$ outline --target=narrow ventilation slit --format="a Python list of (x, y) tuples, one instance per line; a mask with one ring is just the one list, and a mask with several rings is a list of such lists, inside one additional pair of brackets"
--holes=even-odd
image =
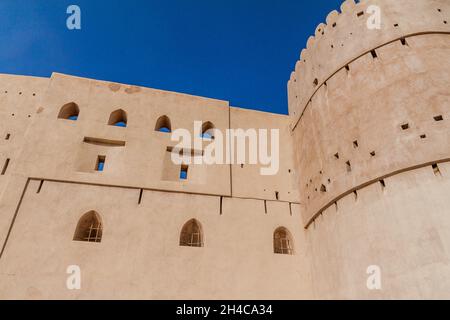
[(382, 188), (384, 190), (386, 186), (385, 180), (383, 179), (382, 179), (379, 181)]
[(345, 68), (348, 73), (350, 70), (350, 69), (349, 65), (346, 65)]
[(358, 200), (358, 193), (356, 189), (353, 193), (355, 198), (355, 201)]
[(268, 201), (264, 200), (264, 204), (265, 214), (269, 213), (268, 212), (267, 207), (267, 202)]
[(401, 38), (400, 40), (402, 45), (404, 46), (408, 46), (408, 44), (406, 40), (406, 38)]
[(435, 116), (434, 119), (436, 122), (443, 121), (444, 120), (442, 115), (437, 115), (439, 116)]
[(143, 189), (140, 189), (139, 197), (138, 204), (140, 205), (142, 203), (143, 193)]
[(5, 175), (9, 165), (10, 161), (9, 157), (8, 159), (6, 159), (2, 170), (1, 175)]
[(335, 202), (334, 203), (336, 213), (338, 210), (338, 202), (337, 201)]
[(279, 192), (277, 191), (276, 190), (275, 195), (276, 200), (279, 200)]
[(224, 214), (223, 213), (223, 196), (221, 196), (220, 199), (220, 215)]
[(433, 171), (436, 176), (440, 176), (442, 175), (439, 167), (438, 164), (433, 164), (432, 167)]
[(292, 209), (292, 204), (290, 201), (289, 204), (290, 216), (293, 216)]
[(40, 193), (44, 183), (44, 180), (41, 180), (37, 190), (36, 193), (39, 194)]
[(374, 59), (378, 58), (378, 56), (376, 52), (376, 50), (372, 50), (371, 53), (371, 54), (373, 58)]
[(349, 161), (346, 162), (347, 172), (351, 172), (352, 170), (351, 162)]

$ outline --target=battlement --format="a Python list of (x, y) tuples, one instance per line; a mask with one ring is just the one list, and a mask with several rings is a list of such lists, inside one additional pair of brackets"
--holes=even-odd
[[(366, 54), (372, 54), (376, 58), (376, 49), (394, 41), (414, 35), (430, 33), (450, 33), (450, 2), (443, 0), (412, 1), (408, 0), (365, 0), (357, 3), (353, 0), (346, 0), (341, 6), (341, 12), (333, 11), (326, 17), (326, 23), (319, 24), (315, 31), (315, 35), (310, 37), (307, 43), (306, 49), (302, 50), (300, 59), (296, 64), (288, 83), (289, 111), (291, 118), (291, 127), (295, 127), (311, 99), (320, 87), (325, 84), (327, 80), (343, 68), (347, 68), (350, 63)], [(367, 9), (373, 5), (378, 6), (381, 10), (381, 22), (380, 29), (369, 30), (366, 23), (371, 16)]]

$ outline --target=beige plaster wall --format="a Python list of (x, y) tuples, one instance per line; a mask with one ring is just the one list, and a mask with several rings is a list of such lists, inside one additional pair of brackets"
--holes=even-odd
[[(45, 181), (40, 192), (36, 193), (40, 183), (36, 180), (29, 183), (13, 229), (0, 264), (0, 299), (94, 299), (255, 299), (308, 298), (311, 290), (308, 271), (308, 262), (304, 256), (306, 241), (300, 222), (300, 214), (298, 206), (277, 202), (267, 202), (267, 214), (264, 209), (264, 201), (224, 198), (220, 213), (220, 197), (149, 191), (144, 192), (142, 202), (138, 205), (139, 189), (127, 189)], [(75, 227), (81, 215), (95, 209), (102, 217), (104, 228), (102, 243), (72, 242)], [(179, 247), (179, 234), (184, 223), (193, 218), (201, 223), (204, 234), (204, 248)], [(287, 227), (293, 236), (296, 254), (292, 256), (274, 255), (272, 239), (274, 230), (280, 226)], [(79, 265), (82, 272), (82, 289), (71, 291), (66, 288), (66, 270), (69, 265)]]
[[(307, 237), (310, 249), (312, 279), (315, 298), (326, 299), (449, 299), (450, 275), (450, 217), (449, 213), (450, 171), (450, 162), (440, 165), (442, 176), (435, 176), (430, 167), (402, 173), (387, 179), (385, 190), (375, 183), (359, 191), (357, 201), (353, 195), (349, 195), (338, 201), (337, 209), (334, 205), (322, 213), (307, 230)], [(368, 267), (373, 265), (379, 266), (381, 270), (381, 282), (382, 290), (368, 290), (366, 283), (369, 276), (366, 272)]]
[[(151, 89), (80, 78), (54, 73), (51, 78), (42, 80), (43, 90), (39, 102), (30, 102), (27, 108), (33, 117), (20, 125), (24, 137), (17, 145), (17, 156), (12, 159), (8, 171), (9, 179), (4, 181), (5, 192), (0, 202), (0, 233), (3, 253), (0, 259), (0, 298), (5, 299), (111, 299), (203, 299), (231, 299), (308, 298), (312, 292), (305, 246), (305, 234), (301, 224), (295, 176), (289, 117), (229, 107), (228, 102)], [(203, 165), (190, 166), (188, 181), (178, 180), (179, 168), (173, 168), (167, 148), (175, 146), (176, 142), (170, 141), (170, 135), (155, 131), (156, 120), (163, 115), (170, 117), (172, 129), (183, 128), (193, 132), (194, 121), (210, 121), (223, 133), (230, 128), (279, 129), (281, 142), (280, 175), (261, 177), (257, 167), (224, 164), (211, 166)], [(96, 210), (101, 216), (105, 227), (101, 243), (82, 243), (72, 241), (78, 218), (90, 210)], [(204, 248), (185, 248), (178, 246), (181, 227), (193, 217), (201, 222), (205, 238)], [(274, 255), (273, 250), (273, 232), (280, 226), (286, 227), (293, 235), (296, 255), (291, 256)], [(66, 270), (69, 265), (80, 265), (82, 272), (82, 291), (71, 291), (66, 288)], [(80, 112), (77, 122), (57, 118), (61, 107), (72, 102), (79, 106)], [(111, 113), (119, 109), (127, 112), (127, 128), (109, 126), (108, 121)], [(94, 171), (98, 154), (107, 156), (104, 172)], [(120, 146), (109, 146), (85, 142), (86, 138), (95, 142), (120, 142)], [(19, 78), (21, 86), (31, 89), (28, 78)], [(4, 83), (11, 83), (11, 76), (2, 76)], [(199, 149), (203, 149), (212, 141), (204, 141)], [(142, 189), (142, 202), (137, 203)], [(279, 200), (275, 196), (275, 191), (279, 191)]]
[[(289, 100), (296, 164), (298, 171), (303, 224), (306, 228), (314, 294), (315, 298), (337, 299), (420, 298), (447, 298), (450, 283), (448, 222), (449, 210), (449, 138), (450, 66), (448, 62), (450, 39), (448, 22), (450, 10), (448, 1), (378, 1), (345, 2), (341, 8), (342, 13), (332, 12), (327, 19), (327, 25), (319, 25), (315, 38), (311, 38), (289, 82)], [(370, 31), (365, 26), (368, 14), (359, 15), (371, 4), (379, 5), (382, 13), (382, 29)], [(369, 291), (365, 283), (369, 276), (366, 272), (371, 264), (381, 267), (382, 290)], [(375, 49), (376, 57), (370, 51)], [(349, 171), (347, 161), (352, 165)]]

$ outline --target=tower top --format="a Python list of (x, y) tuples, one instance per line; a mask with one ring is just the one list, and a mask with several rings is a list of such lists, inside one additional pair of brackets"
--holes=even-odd
[(307, 105), (317, 90), (333, 75), (357, 59), (384, 45), (413, 35), (429, 33), (450, 33), (450, 1), (446, 0), (362, 0), (357, 3), (353, 0), (347, 0), (342, 3), (340, 11), (333, 11), (326, 17), (326, 22), (318, 25), (313, 36), (308, 39), (306, 47), (302, 52), (288, 83), (289, 110), (292, 120), (292, 127), (295, 127)]

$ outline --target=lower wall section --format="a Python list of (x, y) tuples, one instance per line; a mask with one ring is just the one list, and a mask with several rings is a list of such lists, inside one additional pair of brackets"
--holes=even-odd
[[(306, 247), (305, 230), (301, 227), (300, 206), (277, 202), (267, 202), (267, 214), (263, 201), (226, 198), (222, 199), (222, 211), (220, 197), (148, 191), (144, 191), (140, 205), (139, 200), (140, 190), (74, 184), (45, 181), (39, 191), (40, 181), (30, 180), (0, 262), (0, 299), (295, 299), (310, 298), (311, 289), (309, 267), (305, 257)], [(79, 218), (92, 209), (101, 215), (103, 226), (103, 235), (101, 243), (91, 243), (72, 241)], [(179, 239), (182, 226), (193, 217), (201, 223), (204, 234), (204, 248), (179, 247)], [(280, 226), (286, 227), (293, 236), (295, 256), (273, 254), (273, 231)], [(78, 265), (81, 270), (81, 290), (68, 290), (65, 283), (70, 275), (66, 273), (69, 265)]]
[[(339, 299), (365, 299), (392, 298), (413, 299), (450, 298), (450, 163), (439, 164), (439, 172), (434, 173), (432, 167), (427, 167), (397, 175), (385, 180), (385, 189), (378, 183), (358, 191), (357, 199), (354, 194), (349, 195), (327, 210), (308, 228), (307, 236), (311, 249), (312, 269), (312, 278), (316, 298)], [(369, 291), (367, 287), (367, 268), (372, 265), (379, 266), (381, 270), (381, 280), (382, 290)]]

